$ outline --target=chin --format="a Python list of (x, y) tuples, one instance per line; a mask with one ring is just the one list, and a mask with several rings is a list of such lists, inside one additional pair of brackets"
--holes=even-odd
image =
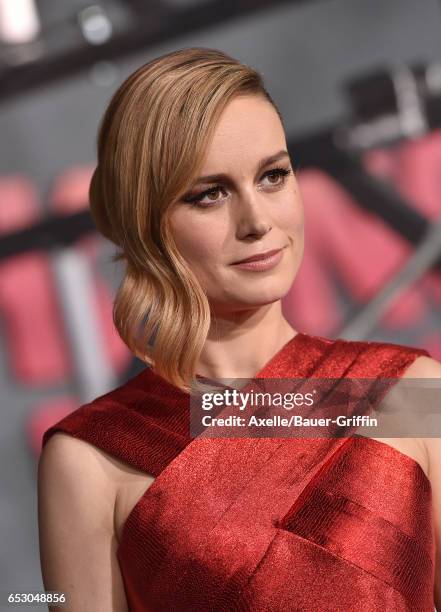
[(208, 292), (209, 300), (212, 306), (221, 310), (242, 309), (249, 307), (255, 307), (267, 305), (275, 302), (285, 297), (291, 288), (295, 275), (291, 271), (275, 274), (253, 272), (246, 276), (239, 283), (236, 278), (233, 282), (219, 279), (218, 288), (223, 287), (221, 295)]
[(255, 286), (251, 286), (251, 282), (248, 287), (245, 282), (238, 292), (236, 292), (238, 302), (252, 306), (263, 306), (277, 301), (283, 298), (288, 292), (291, 286), (292, 282), (282, 281), (284, 282), (267, 279), (266, 283), (264, 279), (256, 280)]

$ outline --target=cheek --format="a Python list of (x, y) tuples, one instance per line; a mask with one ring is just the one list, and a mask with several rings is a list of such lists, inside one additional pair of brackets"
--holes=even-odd
[[(221, 228), (207, 217), (199, 219), (190, 218), (190, 215), (183, 215), (179, 219), (175, 218), (171, 224), (173, 236), (177, 247), (182, 256), (191, 264), (198, 267), (204, 267), (204, 264), (210, 261), (218, 261), (222, 256), (224, 240), (222, 238)], [(218, 229), (214, 233), (214, 227)]]
[(303, 233), (304, 221), (304, 213), (302, 200), (298, 193), (290, 201), (289, 205), (280, 207), (277, 220), (279, 227), (291, 235), (296, 236)]

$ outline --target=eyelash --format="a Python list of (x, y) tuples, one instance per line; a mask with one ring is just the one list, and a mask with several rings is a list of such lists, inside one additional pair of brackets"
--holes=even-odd
[[(213, 206), (219, 202), (214, 201), (210, 204), (201, 204), (200, 202), (205, 196), (213, 194), (221, 190), (224, 186), (217, 184), (209, 189), (204, 191), (199, 194), (192, 196), (183, 197), (183, 201), (192, 205), (199, 208), (209, 208)], [(276, 167), (269, 170), (263, 174), (262, 178), (263, 178), (269, 175), (279, 175), (282, 179), (282, 181), (272, 186), (279, 187), (284, 185), (286, 181), (287, 176), (294, 172), (290, 169), (280, 167)]]

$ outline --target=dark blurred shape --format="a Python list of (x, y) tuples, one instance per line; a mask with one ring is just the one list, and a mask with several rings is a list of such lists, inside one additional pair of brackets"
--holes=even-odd
[(36, 250), (46, 251), (58, 247), (65, 247), (73, 244), (87, 234), (96, 234), (96, 228), (88, 210), (64, 216), (55, 216), (47, 217), (41, 221), (23, 229), (1, 237), (0, 244), (0, 261), (9, 257), (16, 256)]
[(54, 3), (47, 0), (41, 3), (42, 30), (39, 40), (39, 48), (29, 49), (25, 55), (16, 48), (0, 47), (0, 102), (59, 79), (66, 78), (87, 68), (98, 62), (109, 62), (168, 41), (188, 33), (223, 23), (245, 15), (284, 4), (302, 3), (307, 0), (151, 0), (144, 2), (140, 0), (98, 0), (94, 2), (79, 1), (61, 2), (63, 10), (57, 7), (58, 19), (53, 18), (50, 11)]
[(404, 138), (417, 138), (441, 126), (441, 63), (433, 62), (428, 64), (399, 65), (388, 70), (378, 69), (350, 80), (344, 86), (352, 115), (348, 125), (340, 132), (339, 141), (344, 147), (361, 150), (392, 144)]

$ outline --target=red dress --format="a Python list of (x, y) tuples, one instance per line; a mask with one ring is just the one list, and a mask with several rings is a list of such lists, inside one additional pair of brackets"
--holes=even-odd
[[(188, 396), (147, 368), (122, 386), (77, 409), (45, 432), (43, 446), (55, 431), (62, 431), (92, 444), (157, 478), (135, 505), (126, 521), (117, 553), (130, 610), (137, 612), (145, 611), (282, 612), (356, 612), (434, 612), (434, 570), (435, 556), (430, 482), (417, 461), (384, 443), (365, 437), (325, 438), (190, 438)], [(299, 333), (271, 359), (255, 378), (345, 378), (399, 378), (414, 359), (428, 351), (394, 344), (335, 340)]]

